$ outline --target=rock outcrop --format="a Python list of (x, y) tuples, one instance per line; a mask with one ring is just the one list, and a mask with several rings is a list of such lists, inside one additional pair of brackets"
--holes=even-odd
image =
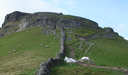
[(9, 14), (5, 17), (5, 20), (2, 26), (2, 29), (1, 34), (4, 35), (9, 34), (13, 32), (18, 32), (23, 30), (28, 27), (37, 26), (42, 26), (46, 28), (44, 29), (56, 29), (56, 27), (64, 26), (62, 27), (66, 28), (80, 27), (84, 27), (85, 29), (87, 28), (91, 28), (95, 29), (99, 28), (97, 23), (88, 19), (87, 19), (80, 17), (68, 15), (63, 15), (62, 13), (58, 13), (44, 12), (31, 13), (27, 13), (16, 11), (14, 12), (13, 12)]
[(7, 35), (14, 32), (18, 32), (30, 27), (37, 26), (43, 27), (43, 32), (47, 34), (50, 32), (54, 33), (55, 35), (55, 31), (57, 27), (58, 28), (64, 27), (64, 29), (73, 29), (82, 28), (86, 30), (87, 29), (92, 29), (97, 31), (98, 30), (102, 30), (102, 31), (100, 34), (99, 32), (88, 36), (84, 36), (84, 39), (92, 39), (100, 37), (107, 38), (113, 38), (114, 36), (114, 39), (117, 34), (118, 36), (118, 34), (114, 32), (112, 28), (104, 28), (104, 29), (99, 27), (97, 23), (88, 19), (80, 17), (68, 15), (64, 15), (61, 13), (45, 12), (29, 13), (27, 13), (16, 11), (14, 12), (13, 12), (9, 14), (5, 17), (5, 20), (3, 24), (1, 29), (0, 30), (0, 37), (5, 36), (3, 35)]
[(86, 40), (90, 40), (100, 38), (105, 38), (114, 39), (118, 37), (120, 35), (118, 33), (114, 32), (112, 28), (109, 27), (105, 28), (101, 29), (103, 28), (99, 29), (100, 30), (92, 34), (85, 36), (81, 36), (78, 34), (75, 35), (77, 38)]

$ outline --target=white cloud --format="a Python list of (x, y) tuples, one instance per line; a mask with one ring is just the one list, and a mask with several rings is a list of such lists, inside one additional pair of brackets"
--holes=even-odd
[[(72, 13), (72, 11), (73, 10), (73, 12), (76, 8), (77, 2), (76, 0), (0, 0), (0, 28), (4, 20), (4, 18), (6, 15), (7, 14), (12, 12), (15, 11), (31, 12), (36, 12), (40, 11), (44, 12), (43, 11), (45, 12), (47, 11), (51, 12), (49, 11), (54, 12), (62, 12), (68, 14), (66, 13), (70, 14), (71, 12), (72, 14), (77, 13), (81, 11), (77, 11), (78, 9), (74, 12)], [(126, 24), (121, 24), (114, 26), (110, 26), (121, 35), (125, 37), (128, 37), (128, 36), (126, 36), (128, 33), (127, 34), (128, 30)], [(103, 28), (104, 26), (103, 27), (104, 24), (106, 22), (101, 19), (95, 19), (94, 17), (94, 21), (95, 20), (101, 24), (102, 26)], [(67, 9), (73, 9), (72, 10), (70, 10), (70, 11)], [(80, 14), (75, 14), (78, 15)]]
[(70, 7), (70, 8), (75, 6), (74, 3), (75, 5), (75, 0), (0, 0), (0, 28), (4, 20), (4, 17), (7, 16), (5, 15), (14, 11), (18, 11), (29, 12), (40, 12), (38, 11), (42, 12), (40, 11), (44, 12), (42, 11), (47, 12), (58, 12), (69, 13), (65, 8), (64, 10), (63, 6), (66, 7)]
[(59, 7), (60, 3), (60, 0), (53, 0), (49, 2), (50, 1), (44, 0), (0, 0), (0, 26), (1, 26), (4, 20), (5, 15), (11, 12), (16, 11), (32, 12), (44, 11), (48, 11), (51, 12), (49, 11), (54, 12), (62, 12), (67, 13), (67, 11), (66, 10)]
[(119, 24), (114, 26), (113, 25), (114, 30), (120, 34), (122, 36), (126, 38), (124, 39), (128, 39), (128, 35), (127, 37), (128, 33), (127, 34), (128, 30), (128, 28), (127, 30), (128, 26), (125, 24)]

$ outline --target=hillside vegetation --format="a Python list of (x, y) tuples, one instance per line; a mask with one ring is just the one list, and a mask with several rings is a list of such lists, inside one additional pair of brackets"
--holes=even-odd
[[(90, 39), (91, 37), (87, 39), (83, 38), (84, 39), (80, 39), (80, 38), (75, 36), (77, 29), (76, 31), (69, 35), (68, 33), (67, 37), (70, 36), (72, 40), (68, 40), (66, 41), (66, 45), (72, 47), (74, 50), (75, 55), (75, 59), (79, 59), (84, 56), (88, 56), (96, 63), (94, 64), (101, 65), (116, 66), (120, 67), (124, 67), (128, 68), (127, 62), (128, 63), (127, 57), (128, 51), (128, 42), (119, 36), (116, 35), (116, 36), (110, 38), (106, 37), (102, 37), (102, 35), (97, 38), (93, 39)], [(82, 30), (82, 32), (80, 33), (79, 31), (79, 35), (84, 36), (85, 36), (85, 37), (90, 35), (94, 33), (100, 33), (102, 32), (97, 32), (93, 30), (89, 29), (91, 30), (87, 29), (89, 30)], [(90, 44), (93, 44), (93, 46), (91, 46), (88, 50), (88, 48)], [(68, 53), (70, 53), (71, 49), (70, 47), (68, 50)], [(70, 56), (71, 56), (71, 54), (67, 55)], [(82, 33), (83, 31), (84, 33), (83, 35)], [(86, 51), (87, 49), (88, 51), (88, 52)], [(86, 32), (86, 36), (85, 34)]]
[[(114, 32), (112, 28), (103, 28), (99, 27), (97, 23), (88, 19), (76, 16), (66, 15), (61, 14), (63, 13), (40, 12), (34, 13), (27, 13), (16, 11), (9, 14), (5, 17), (5, 21), (0, 29), (0, 75), (35, 75), (35, 74), (40, 66), (41, 63), (45, 63), (49, 58), (53, 58), (56, 57), (59, 52), (60, 48), (60, 35), (63, 33), (60, 33), (61, 29), (65, 32), (62, 34), (67, 36), (65, 37), (64, 35), (64, 45), (62, 46), (65, 51), (64, 55), (65, 55), (72, 58), (76, 60), (78, 60), (82, 57), (86, 56), (90, 58), (92, 60), (81, 63), (77, 62), (78, 63), (71, 63), (69, 64), (64, 62), (60, 62), (63, 64), (60, 64), (54, 67), (50, 68), (50, 75), (127, 75), (128, 71), (128, 41), (127, 41), (120, 36), (119, 37), (118, 33)], [(122, 69), (122, 68), (126, 70), (125, 72), (121, 70), (122, 71), (116, 70), (117, 69)], [(111, 69), (112, 67), (117, 68), (115, 70)], [(109, 69), (106, 69), (102, 67), (109, 67)], [(90, 65), (93, 67), (91, 67), (86, 65)]]
[(51, 34), (47, 35), (44, 35), (42, 32), (42, 28), (40, 27), (32, 27), (34, 28), (29, 28), (24, 31), (20, 32), (17, 32), (7, 36), (0, 38), (0, 75), (34, 75), (36, 71), (39, 67), (40, 64), (44, 62), (42, 61), (46, 61), (51, 57), (55, 57), (58, 52), (60, 48), (59, 47), (59, 36), (58, 38), (55, 36)]
[[(96, 35), (97, 33), (101, 34), (101, 31), (97, 31), (89, 29), (88, 30), (84, 30), (80, 28), (81, 29), (73, 30), (66, 30), (67, 32), (66, 49), (66, 56), (71, 57), (77, 60), (79, 60), (81, 57), (86, 56), (90, 57), (91, 60), (93, 64), (101, 66), (118, 67), (128, 68), (128, 59), (127, 61), (128, 53), (128, 42), (119, 36), (114, 36), (114, 38), (102, 37), (102, 35), (101, 35), (97, 38), (91, 39), (91, 37), (89, 38), (84, 38), (76, 37), (76, 34), (78, 34), (83, 37), (85, 37), (95, 33)], [(83, 67), (79, 65), (63, 64), (52, 69), (52, 72), (54, 72), (50, 75), (58, 75), (60, 74), (65, 75), (65, 72), (68, 75), (100, 75), (124, 75), (124, 73), (116, 71), (102, 69), (86, 67)], [(102, 29), (102, 33), (104, 33)], [(91, 45), (92, 43), (92, 46), (90, 46)], [(89, 62), (84, 62), (87, 63)], [(89, 45), (90, 47), (89, 49)]]
[(51, 75), (61, 75), (59, 74), (64, 75), (124, 75), (124, 73), (116, 71), (108, 70), (104, 69), (100, 69), (87, 67), (82, 66), (74, 64), (61, 64), (63, 65), (59, 65), (53, 68), (52, 67)]

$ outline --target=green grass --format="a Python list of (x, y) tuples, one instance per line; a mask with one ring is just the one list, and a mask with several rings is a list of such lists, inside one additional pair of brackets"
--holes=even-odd
[[(60, 41), (60, 37), (58, 37), (52, 34), (47, 34), (49, 35), (43, 34), (42, 28), (38, 27), (35, 27), (27, 29), (25, 31), (17, 32), (7, 36), (0, 38), (0, 75), (34, 75), (36, 71), (39, 67), (39, 64), (48, 60), (48, 58), (53, 57), (57, 56), (56, 55), (59, 51)], [(128, 42), (125, 40), (117, 36), (117, 38), (115, 39), (100, 38), (91, 40), (88, 41), (89, 42), (95, 43), (95, 45), (90, 49), (88, 54), (85, 54), (85, 52), (88, 47), (87, 41), (83, 41), (82, 39), (82, 41), (74, 36), (77, 34), (79, 34), (81, 36), (85, 36), (93, 34), (98, 32), (96, 31), (97, 30), (88, 29), (84, 30), (83, 28), (79, 28), (75, 29), (71, 29), (73, 30), (68, 29), (65, 31), (70, 31), (70, 33), (68, 32), (66, 32), (66, 37), (69, 38), (70, 36), (71, 40), (66, 39), (65, 43), (66, 47), (66, 55), (70, 57), (70, 49), (68, 46), (72, 47), (75, 51), (75, 59), (79, 59), (84, 56), (89, 56), (96, 65), (113, 66), (128, 68), (128, 59), (127, 61), (128, 53)], [(123, 73), (109, 70), (100, 69), (85, 67), (79, 65), (71, 64), (62, 64), (52, 68), (52, 73), (51, 75), (76, 75), (123, 75)], [(83, 43), (81, 48), (79, 47), (81, 43)], [(57, 33), (58, 36), (61, 34)], [(102, 31), (101, 31), (98, 33), (102, 33)]]
[(41, 62), (46, 61), (51, 57), (55, 57), (58, 52), (60, 48), (59, 46), (60, 46), (59, 38), (55, 38), (57, 37), (51, 34), (47, 35), (43, 34), (42, 29), (43, 28), (38, 27), (34, 27), (32, 28), (26, 29), (25, 31), (13, 33), (13, 34), (5, 36), (5, 37), (0, 38), (0, 75), (34, 75)]
[[(95, 45), (91, 47), (87, 55), (85, 52), (87, 49), (89, 45), (88, 45), (87, 41), (82, 40), (79, 39), (75, 37), (75, 34), (78, 33), (78, 34), (80, 33), (82, 34), (79, 34), (84, 36), (86, 35), (81, 33), (88, 33), (88, 36), (90, 34), (96, 33), (95, 32), (97, 31), (91, 30), (93, 31), (89, 30), (88, 31), (88, 32), (85, 29), (85, 32), (82, 28), (82, 30), (78, 29), (75, 31), (74, 29), (74, 32), (73, 30), (71, 34), (67, 33), (67, 37), (71, 37), (73, 39), (71, 40), (67, 40), (66, 42), (66, 46), (67, 46), (71, 46), (75, 51), (75, 59), (79, 59), (84, 56), (88, 56), (98, 65), (104, 65), (113, 66), (124, 67), (128, 68), (128, 63), (127, 65), (128, 61), (127, 59), (128, 55), (128, 42), (120, 37), (118, 36), (117, 35), (115, 39), (105, 38), (99, 38), (91, 40), (88, 41), (90, 43), (95, 43)], [(68, 47), (67, 48), (67, 56), (70, 56), (70, 49), (68, 49)], [(80, 45), (82, 42), (82, 46), (80, 49)], [(102, 31), (98, 32), (98, 33), (102, 33), (100, 32)]]
[(128, 55), (128, 42), (124, 41), (126, 40), (120, 39), (95, 39), (97, 40), (93, 40), (91, 41), (96, 43), (97, 44), (93, 47), (92, 47), (88, 55), (88, 56), (92, 58), (97, 65), (102, 65), (115, 66), (128, 68), (128, 63), (127, 65), (128, 61), (127, 59)]
[[(73, 48), (75, 51), (75, 58), (73, 59), (79, 59), (84, 56), (89, 56), (91, 59), (96, 65), (111, 66), (121, 67), (128, 68), (128, 63), (127, 65), (128, 61), (127, 59), (128, 55), (128, 42), (120, 37), (118, 36), (117, 35), (115, 39), (105, 38), (99, 38), (91, 40), (88, 41), (88, 42), (95, 43), (95, 45), (91, 47), (88, 53), (86, 54), (85, 52), (88, 47), (88, 46), (87, 41), (81, 40), (75, 37), (75, 34), (80, 34), (81, 36), (85, 36), (90, 35), (96, 33), (97, 31), (93, 30), (84, 30), (79, 29), (75, 30), (66, 30), (71, 32), (72, 33), (66, 32), (66, 34), (67, 38), (71, 37), (71, 40), (66, 39), (66, 43), (65, 41), (66, 47), (66, 56), (72, 57), (71, 56), (71, 48), (70, 50), (69, 46)], [(98, 69), (94, 68), (84, 67), (77, 65), (65, 64), (67, 65), (60, 65), (56, 67), (55, 66), (52, 70), (52, 75), (59, 75), (59, 74), (63, 75), (67, 74), (65, 75), (124, 75), (123, 73), (114, 71), (106, 70), (102, 69)], [(82, 42), (83, 44), (81, 48), (79, 48), (79, 47)], [(99, 31), (97, 32), (99, 33), (104, 33), (103, 31)], [(78, 72), (77, 74), (75, 73)]]
[(59, 65), (53, 68), (52, 68), (51, 72), (52, 71), (51, 75), (61, 75), (59, 74), (64, 75), (125, 75), (123, 73), (115, 71), (108, 70), (102, 69), (98, 69), (94, 68), (84, 67), (79, 65), (73, 64), (61, 64), (63, 65)]

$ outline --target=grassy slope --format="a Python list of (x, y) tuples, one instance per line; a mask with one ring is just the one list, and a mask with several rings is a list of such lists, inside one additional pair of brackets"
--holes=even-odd
[(92, 47), (88, 55), (89, 56), (95, 61), (97, 65), (102, 65), (115, 66), (128, 68), (128, 63), (127, 65), (128, 61), (127, 59), (128, 55), (128, 42), (124, 41), (126, 40), (120, 39), (114, 39), (116, 40), (112, 39), (95, 39), (97, 40), (93, 40), (91, 41), (96, 43), (97, 44), (93, 47)]
[[(74, 34), (79, 34), (85, 36), (86, 36), (93, 33), (94, 32), (96, 31), (92, 30), (94, 31), (90, 30), (79, 30), (78, 28), (78, 30), (69, 35), (67, 35), (67, 37), (71, 37), (73, 39), (71, 40), (66, 41), (66, 46), (71, 46), (75, 51), (75, 59), (79, 59), (84, 56), (89, 56), (93, 61), (96, 65), (101, 65), (112, 66), (123, 67), (128, 68), (128, 63), (127, 65), (128, 61), (127, 59), (128, 55), (128, 42), (125, 41), (127, 40), (121, 39), (119, 36), (118, 39), (111, 39), (103, 38), (95, 39), (88, 42), (95, 43), (95, 45), (90, 49), (88, 54), (85, 54), (85, 50), (89, 47), (88, 46), (86, 41), (80, 41), (79, 39), (75, 38)], [(60, 73), (65, 74), (65, 73), (69, 75), (73, 75), (70, 73), (74, 73), (74, 69), (72, 69), (73, 66), (62, 65), (57, 67), (56, 67), (52, 69), (53, 73), (53, 75), (59, 75)], [(101, 74), (103, 73), (97, 69), (92, 70), (92, 68), (89, 69), (89, 70), (98, 72), (99, 74), (98, 75), (120, 75), (123, 73), (116, 73), (112, 71), (109, 71), (105, 70), (105, 73)], [(84, 68), (81, 66), (82, 67), (76, 66), (75, 65), (76, 70), (80, 70), (78, 69), (84, 70), (89, 68)], [(70, 51), (69, 47), (66, 48), (67, 56), (71, 57), (70, 56)], [(85, 71), (81, 71), (82, 73), (78, 75), (96, 75), (98, 74), (84, 74)], [(82, 42), (83, 42), (83, 45), (80, 49), (79, 47)], [(62, 71), (65, 70), (66, 70), (66, 72)], [(68, 32), (67, 34), (69, 34)], [(69, 70), (71, 71), (68, 71)]]
[[(17, 32), (2, 38), (0, 38), (0, 75), (34, 75), (35, 72), (39, 66), (40, 63), (47, 60), (51, 57), (55, 57), (57, 53), (59, 50), (59, 40), (54, 40), (55, 36), (51, 35), (43, 35), (42, 33), (42, 29), (38, 27), (34, 27), (36, 28), (30, 28), (26, 30), (21, 32)], [(59, 39), (58, 37), (57, 39)]]

